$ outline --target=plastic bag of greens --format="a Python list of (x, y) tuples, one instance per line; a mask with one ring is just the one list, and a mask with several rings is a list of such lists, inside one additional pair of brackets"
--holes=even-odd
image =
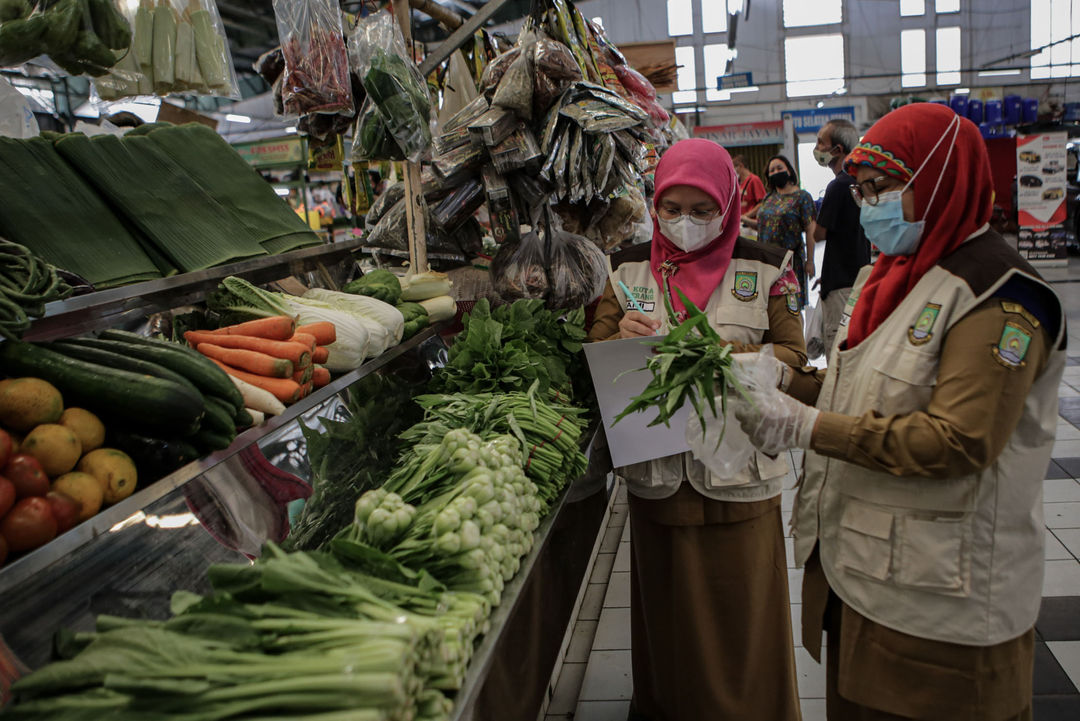
[(523, 235), (518, 242), (504, 242), (490, 264), (490, 273), (495, 290), (503, 301), (508, 302), (523, 298), (546, 298), (549, 288), (544, 240), (534, 231)]
[(587, 305), (602, 294), (607, 278), (607, 264), (603, 253), (593, 243), (582, 236), (570, 233), (563, 229), (558, 216), (546, 210), (549, 233), (551, 237), (548, 254), (548, 270), (549, 284), (547, 303), (549, 308), (573, 308)]
[(63, 0), (48, 2), (41, 0), (0, 0), (0, 66), (17, 65), (46, 53), (56, 65), (71, 75), (87, 74), (96, 77), (106, 74), (128, 50), (131, 42), (131, 24), (121, 11), (116, 0)]
[(405, 157), (382, 116), (378, 111), (374, 100), (368, 96), (360, 110), (354, 131), (351, 153), (352, 161), (387, 160), (401, 160)]
[(342, 27), (341, 13), (336, 0), (272, 0), (285, 63), (282, 92), (284, 109), (287, 116), (302, 116), (312, 113), (353, 113), (354, 109), (349, 72), (349, 62)]
[(376, 12), (360, 20), (350, 35), (349, 51), (352, 62), (378, 114), (405, 157), (417, 163), (431, 146), (431, 103), (426, 84), (410, 55), (397, 25), (389, 12)]
[(377, 222), (385, 216), (387, 212), (403, 198), (405, 193), (404, 182), (400, 181), (388, 187), (375, 201), (369, 210), (366, 217), (366, 223), (369, 228), (374, 226)]
[(95, 80), (94, 85), (98, 96), (105, 101), (132, 96), (155, 94), (161, 96), (178, 93), (240, 98), (236, 74), (224, 29), (216, 4), (210, 0), (142, 0), (137, 4), (119, 3), (131, 31), (130, 50), (121, 56), (108, 74)]

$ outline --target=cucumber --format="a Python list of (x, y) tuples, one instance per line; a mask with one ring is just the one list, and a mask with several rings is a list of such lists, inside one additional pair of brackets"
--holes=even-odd
[(137, 357), (157, 363), (185, 376), (202, 391), (207, 394), (217, 396), (230, 402), (236, 412), (243, 407), (243, 399), (240, 393), (227, 374), (207, 358), (195, 350), (179, 344), (145, 337), (125, 331), (111, 329), (101, 332), (100, 337), (106, 340), (127, 342), (130, 346), (129, 352)]
[(252, 427), (254, 424), (254, 420), (247, 408), (243, 408), (234, 418), (234, 421), (238, 429), (246, 429)]
[(226, 449), (231, 445), (233, 438), (226, 435), (211, 432), (207, 430), (201, 430), (194, 438), (195, 443), (201, 448), (207, 451), (213, 451)]
[(67, 405), (85, 408), (100, 415), (140, 427), (148, 426), (181, 434), (188, 431), (199, 422), (204, 412), (203, 397), (182, 384), (166, 379), (101, 365), (70, 357), (31, 343), (9, 340), (0, 344), (0, 371), (10, 377), (35, 377), (50, 382), (60, 391)]
[(113, 426), (107, 430), (107, 447), (116, 448), (128, 454), (136, 465), (140, 479), (145, 478), (151, 481), (159, 479), (204, 455), (194, 445), (184, 440), (155, 438), (134, 430)]
[(217, 434), (235, 437), (236, 433), (235, 424), (233, 420), (234, 413), (231, 407), (227, 402), (212, 396), (205, 396), (205, 412), (200, 429)]
[(198, 389), (183, 375), (155, 363), (126, 355), (127, 347), (123, 343), (92, 338), (73, 338), (46, 344), (43, 346), (66, 356), (105, 366), (171, 380), (188, 388), (193, 392), (199, 393)]

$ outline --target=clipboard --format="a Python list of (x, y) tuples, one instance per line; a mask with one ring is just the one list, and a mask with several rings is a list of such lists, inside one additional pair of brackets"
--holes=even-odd
[(652, 336), (585, 344), (584, 348), (614, 467), (618, 467), (683, 453), (691, 449), (685, 437), (691, 409), (689, 404), (684, 405), (670, 420), (670, 427), (661, 424), (651, 427), (647, 425), (656, 417), (657, 409), (650, 409), (624, 417), (617, 425), (613, 425), (615, 417), (628, 406), (632, 398), (644, 391), (652, 376), (650, 372), (644, 369), (649, 358), (653, 355), (654, 344), (665, 336)]

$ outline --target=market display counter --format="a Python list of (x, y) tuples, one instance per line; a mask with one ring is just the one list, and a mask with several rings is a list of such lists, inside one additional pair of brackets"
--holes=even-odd
[[(267, 483), (279, 468), (307, 481), (310, 474), (299, 423), (318, 427), (320, 417), (334, 418), (346, 402), (348, 387), (372, 373), (392, 374), (421, 385), (445, 359), (446, 346), (431, 328), (329, 385), (264, 426), (242, 434), (230, 448), (189, 465), (122, 502), (54, 542), (0, 569), (0, 638), (30, 668), (39, 668), (53, 656), (53, 640), (58, 630), (92, 631), (96, 615), (109, 614), (133, 618), (168, 619), (170, 598), (174, 591), (210, 592), (205, 570), (210, 564), (240, 561), (242, 552), (253, 558), (264, 541), (272, 538), (283, 510)], [(481, 641), (455, 704), (454, 719), (531, 719), (539, 712), (602, 522), (609, 495), (605, 459), (591, 458), (589, 470), (563, 492), (536, 533), (534, 546), (504, 590), (502, 604), (491, 614), (491, 630)]]

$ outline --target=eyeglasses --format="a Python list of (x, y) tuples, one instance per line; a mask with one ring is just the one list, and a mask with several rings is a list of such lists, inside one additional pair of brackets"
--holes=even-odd
[(710, 211), (694, 210), (687, 214), (683, 214), (678, 208), (666, 207), (662, 207), (657, 210), (657, 215), (662, 219), (668, 221), (676, 221), (682, 216), (688, 217), (691, 222), (697, 225), (706, 225), (721, 215), (721, 210), (718, 208)]
[(890, 179), (886, 176), (878, 176), (850, 186), (850, 191), (857, 206), (862, 207), (865, 201), (866, 205), (877, 206), (882, 181), (887, 181)]

